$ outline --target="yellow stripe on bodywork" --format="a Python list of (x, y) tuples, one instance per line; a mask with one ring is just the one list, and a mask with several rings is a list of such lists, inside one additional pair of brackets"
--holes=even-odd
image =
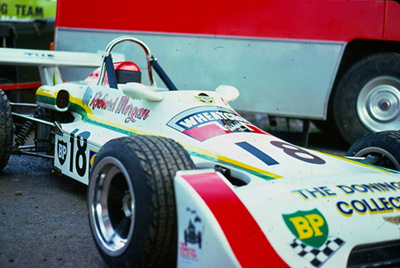
[(85, 105), (82, 106), (82, 99), (71, 96), (70, 97), (70, 102), (78, 106), (84, 110), (89, 118), (93, 116), (93, 113), (89, 106)]
[(41, 87), (39, 87), (36, 92), (36, 95), (38, 95), (46, 97), (53, 98), (55, 99), (56, 97), (56, 92), (51, 90), (45, 89)]
[(339, 156), (333, 155), (326, 153), (321, 152), (321, 153), (331, 157), (345, 161), (351, 163), (356, 164), (360, 166), (366, 167), (371, 169), (386, 173), (393, 173), (395, 172), (386, 169), (375, 166), (365, 163), (359, 162), (361, 161), (354, 160), (347, 158)]
[(275, 179), (283, 178), (283, 176), (272, 173), (255, 167), (238, 161), (231, 158), (208, 151), (201, 148), (186, 144), (182, 144), (183, 147), (188, 150), (207, 157), (212, 158), (218, 161), (226, 163), (236, 167), (250, 171), (265, 176)]

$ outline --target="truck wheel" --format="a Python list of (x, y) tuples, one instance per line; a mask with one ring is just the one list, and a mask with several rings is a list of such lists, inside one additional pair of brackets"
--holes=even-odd
[(177, 171), (193, 169), (194, 165), (188, 153), (177, 143), (170, 139), (152, 136), (142, 136), (138, 135), (111, 140), (102, 147), (96, 156), (89, 183), (88, 192), (88, 200), (89, 220), (93, 238), (98, 249), (103, 258), (108, 265), (118, 267), (163, 267), (167, 265), (176, 266), (177, 248), (177, 219), (173, 181)]
[(400, 131), (386, 131), (384, 132), (372, 133), (356, 141), (349, 149), (346, 155), (351, 156), (362, 157), (366, 157), (370, 159), (370, 163), (383, 167), (393, 169), (400, 170)]
[(7, 165), (10, 155), (12, 151), (13, 133), (13, 121), (11, 111), (11, 107), (4, 91), (0, 90), (0, 171)]
[(341, 134), (348, 143), (352, 143), (369, 133), (396, 129), (400, 129), (400, 54), (392, 53), (378, 53), (365, 58), (361, 60), (351, 67), (343, 76), (339, 83), (334, 95), (333, 104), (333, 111), (336, 124)]

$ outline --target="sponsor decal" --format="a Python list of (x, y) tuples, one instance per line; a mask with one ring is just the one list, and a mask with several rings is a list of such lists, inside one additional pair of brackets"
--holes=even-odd
[(339, 212), (344, 216), (351, 216), (356, 213), (362, 215), (368, 214), (384, 213), (388, 213), (396, 211), (400, 211), (400, 196), (393, 197), (385, 198), (386, 197), (363, 199), (355, 199), (349, 202), (339, 201), (336, 206)]
[(238, 114), (232, 110), (223, 107), (207, 106), (201, 106), (186, 110), (177, 115), (168, 122), (167, 125), (178, 131), (194, 138), (200, 141), (204, 141), (213, 137), (225, 134), (237, 132), (250, 132), (266, 134), (267, 133), (252, 125)]
[(89, 103), (92, 97), (92, 92), (93, 92), (91, 88), (89, 87), (87, 87), (85, 91), (84, 96), (82, 98), (82, 103), (85, 107), (85, 105), (88, 106), (89, 106)]
[(400, 211), (400, 195), (396, 195), (383, 197), (379, 196), (374, 196), (375, 194), (400, 192), (400, 182), (381, 182), (377, 183), (360, 184), (344, 185), (337, 185), (330, 188), (325, 186), (309, 188), (310, 189), (298, 189), (291, 192), (297, 194), (305, 200), (313, 200), (319, 198), (323, 198), (340, 197), (341, 195), (350, 196), (361, 194), (370, 194), (370, 197), (360, 198), (356, 198), (344, 201), (342, 200), (336, 202), (336, 209), (342, 216), (350, 217), (356, 214), (361, 215), (381, 213), (391, 213), (396, 211)]
[(54, 54), (48, 53), (42, 53), (30, 52), (26, 52), (23, 54), (29, 57), (36, 58), (46, 59), (50, 59), (54, 58)]
[(215, 101), (213, 97), (211, 97), (204, 93), (199, 93), (196, 97), (195, 95), (195, 99), (199, 102), (204, 104), (211, 105), (215, 103)]
[(187, 207), (185, 216), (187, 221), (187, 227), (185, 228), (180, 236), (181, 238), (179, 242), (179, 252), (180, 262), (188, 265), (192, 265), (199, 266), (201, 257), (202, 239), (203, 223), (200, 217), (195, 210), (193, 210), (189, 207)]
[(286, 225), (294, 235), (304, 243), (315, 248), (319, 247), (325, 243), (329, 232), (327, 223), (324, 217), (317, 209), (314, 209), (309, 211), (298, 211), (292, 214), (286, 214), (282, 215)]
[(188, 243), (193, 244), (198, 244), (198, 248), (201, 249), (201, 240), (202, 242), (201, 236), (202, 238), (201, 228), (196, 228), (195, 224), (196, 225), (201, 227), (202, 223), (202, 221), (198, 215), (197, 214), (195, 210), (191, 210), (188, 206), (187, 211), (188, 211), (193, 214), (194, 218), (193, 219), (189, 219), (188, 227), (184, 230), (184, 236), (185, 246), (189, 245), (188, 244)]
[[(136, 120), (146, 120), (149, 116), (150, 110), (142, 107), (138, 107), (130, 103), (131, 99), (130, 97), (126, 96), (112, 98), (111, 99), (107, 93), (105, 94), (101, 92), (97, 92), (91, 100), (88, 106), (93, 110), (100, 109), (112, 112), (126, 116), (125, 123), (136, 122)], [(88, 88), (85, 93), (86, 94), (91, 96), (90, 88)], [(82, 102), (87, 102), (88, 96), (87, 96), (82, 99)]]
[(330, 236), (326, 243), (319, 248), (314, 248), (306, 245), (296, 238), (290, 243), (290, 247), (295, 251), (297, 255), (305, 259), (310, 262), (313, 267), (320, 267), (345, 243), (341, 238), (331, 238)]
[(91, 176), (91, 171), (94, 163), (94, 159), (97, 154), (97, 152), (92, 150), (89, 150), (89, 180)]
[(116, 103), (118, 102), (119, 98), (120, 97), (118, 97), (114, 99), (109, 98), (107, 93), (105, 94), (104, 94), (101, 92), (97, 92), (91, 102), (89, 106), (93, 109), (91, 110), (100, 109), (111, 111), (114, 111), (115, 109)]
[(61, 165), (64, 165), (66, 159), (67, 153), (67, 143), (61, 140), (57, 140), (58, 155), (58, 159)]
[(325, 218), (318, 209), (313, 209), (306, 211), (300, 211), (290, 214), (283, 214), (282, 216), (286, 225), (288, 228), (296, 238), (291, 241), (290, 246), (296, 253), (299, 256), (306, 259), (314, 267), (319, 267), (327, 261), (344, 243), (342, 239), (335, 237), (330, 237), (328, 224)]
[(400, 216), (396, 216), (394, 217), (383, 217), (384, 220), (391, 223), (395, 224), (400, 225)]
[(129, 103), (129, 102), (131, 98), (126, 96), (122, 96), (120, 101), (117, 107), (116, 108), (115, 113), (120, 114), (126, 115), (125, 123), (134, 122), (136, 121), (136, 119), (144, 120), (148, 118), (150, 111), (149, 109), (142, 108), (134, 106), (134, 105)]

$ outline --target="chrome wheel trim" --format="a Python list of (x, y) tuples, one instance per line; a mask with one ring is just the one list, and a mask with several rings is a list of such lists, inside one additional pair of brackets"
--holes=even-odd
[(93, 172), (92, 178), (93, 182), (90, 182), (89, 194), (89, 214), (92, 230), (95, 234), (95, 238), (99, 247), (109, 256), (120, 256), (126, 249), (132, 239), (134, 229), (135, 215), (135, 199), (132, 182), (130, 180), (127, 171), (120, 161), (112, 157), (104, 157), (98, 164)]
[(356, 105), (357, 113), (362, 124), (368, 129), (373, 132), (376, 132), (386, 130), (400, 129), (400, 80), (391, 76), (380, 76), (371, 80), (363, 86), (357, 98)]
[(391, 162), (395, 166), (397, 170), (400, 170), (400, 164), (392, 154), (382, 148), (376, 147), (368, 147), (361, 150), (356, 154), (355, 153), (355, 157), (359, 157), (376, 156), (380, 157), (380, 159), (388, 158)]

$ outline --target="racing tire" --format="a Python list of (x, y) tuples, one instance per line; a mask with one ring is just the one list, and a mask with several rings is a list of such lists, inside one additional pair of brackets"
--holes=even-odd
[(374, 157), (375, 159), (373, 163), (375, 165), (396, 170), (400, 170), (400, 131), (386, 131), (384, 132), (372, 133), (356, 141), (349, 149), (346, 154), (347, 156), (366, 157)]
[(7, 164), (12, 151), (13, 135), (13, 122), (10, 104), (4, 91), (0, 90), (0, 172)]
[(362, 59), (356, 63), (348, 70), (345, 73), (339, 82), (333, 98), (333, 112), (335, 123), (342, 137), (350, 144), (354, 143), (358, 139), (370, 133), (391, 130), (396, 130), (400, 129), (400, 54), (394, 53), (377, 53)]
[(138, 135), (111, 140), (104, 145), (95, 157), (88, 188), (88, 201), (89, 219), (92, 235), (99, 252), (107, 264), (113, 267), (176, 267), (177, 249), (177, 220), (174, 187), (173, 182), (176, 172), (182, 170), (194, 169), (194, 165), (189, 155), (183, 147), (171, 139), (152, 136), (142, 136)]

